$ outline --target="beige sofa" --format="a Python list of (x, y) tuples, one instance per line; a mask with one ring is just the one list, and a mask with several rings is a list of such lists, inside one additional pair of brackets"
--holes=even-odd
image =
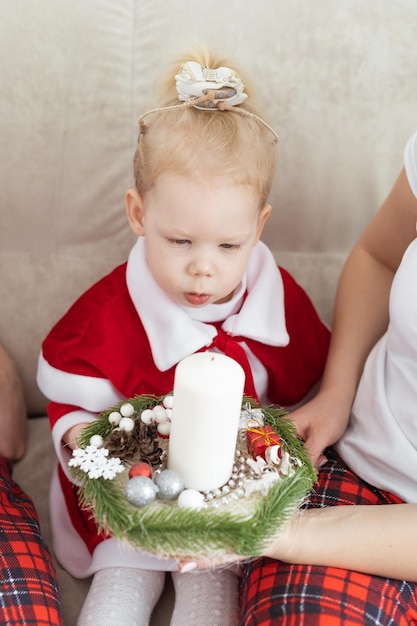
[[(389, 189), (401, 166), (404, 143), (417, 126), (416, 22), (417, 4), (412, 0), (365, 2), (358, 0), (208, 0), (204, 3), (193, 0), (42, 0), (3, 0), (0, 4), (1, 95), (0, 100), (0, 336), (18, 364), (23, 379), (30, 418), (29, 449), (26, 458), (16, 466), (15, 476), (36, 503), (45, 537), (50, 542), (48, 486), (54, 458), (45, 411), (46, 401), (37, 389), (35, 379), (37, 357), (43, 337), (68, 306), (91, 283), (125, 258), (133, 240), (124, 216), (123, 195), (131, 183), (131, 160), (135, 144), (137, 115), (146, 104), (155, 77), (170, 55), (202, 42), (236, 58), (251, 74), (272, 124), (280, 134), (280, 168), (271, 196), (274, 211), (264, 236), (280, 263), (287, 267), (310, 294), (323, 318), (330, 324), (335, 285), (346, 253)], [(57, 565), (66, 626), (74, 625), (89, 582), (74, 580)], [(169, 623), (169, 588), (152, 622), (160, 626)]]

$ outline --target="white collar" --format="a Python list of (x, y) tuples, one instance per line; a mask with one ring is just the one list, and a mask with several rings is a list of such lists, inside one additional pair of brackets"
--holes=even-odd
[[(216, 327), (209, 323), (217, 318), (217, 307), (222, 307), (223, 330), (231, 335), (242, 336), (272, 346), (286, 346), (289, 340), (285, 322), (284, 291), (282, 278), (272, 254), (265, 244), (258, 242), (251, 253), (245, 275), (241, 285), (230, 302), (220, 305), (213, 305), (206, 307), (210, 320), (206, 318), (201, 322), (203, 309), (194, 309), (180, 306), (162, 291), (153, 278), (147, 265), (144, 239), (140, 236), (129, 254), (126, 275), (127, 287), (131, 298), (145, 329), (156, 365), (162, 371), (169, 369), (183, 358), (211, 344), (217, 333)], [(247, 289), (247, 296), (239, 310), (239, 307)], [(197, 320), (190, 316), (198, 310)]]

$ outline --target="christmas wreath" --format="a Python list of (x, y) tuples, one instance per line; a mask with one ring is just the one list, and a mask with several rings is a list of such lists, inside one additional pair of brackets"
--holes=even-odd
[(154, 554), (167, 557), (201, 555), (209, 556), (220, 551), (245, 556), (256, 556), (306, 497), (316, 480), (316, 474), (303, 444), (297, 437), (294, 425), (284, 408), (259, 405), (251, 398), (243, 398), (233, 471), (230, 480), (220, 488), (205, 493), (185, 488), (180, 477), (167, 468), (167, 457), (172, 396), (136, 396), (101, 413), (98, 418), (84, 429), (68, 466), (80, 490), (81, 504), (91, 512), (100, 530)]

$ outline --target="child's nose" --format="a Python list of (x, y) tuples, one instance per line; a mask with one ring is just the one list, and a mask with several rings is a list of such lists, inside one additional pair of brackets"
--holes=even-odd
[(189, 271), (192, 276), (212, 276), (214, 272), (213, 264), (209, 260), (205, 259), (201, 259), (195, 261), (191, 263), (189, 267)]

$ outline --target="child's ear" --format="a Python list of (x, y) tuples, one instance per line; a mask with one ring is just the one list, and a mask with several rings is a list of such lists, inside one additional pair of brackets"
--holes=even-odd
[(271, 205), (267, 204), (265, 204), (259, 213), (257, 230), (256, 235), (256, 242), (258, 241), (262, 233), (265, 224), (270, 215), (272, 209)]
[(125, 198), (125, 202), (127, 218), (130, 225), (133, 231), (136, 235), (143, 236), (144, 234), (144, 230), (143, 219), (144, 215), (143, 204), (143, 200), (140, 194), (134, 189), (129, 189), (126, 193)]

